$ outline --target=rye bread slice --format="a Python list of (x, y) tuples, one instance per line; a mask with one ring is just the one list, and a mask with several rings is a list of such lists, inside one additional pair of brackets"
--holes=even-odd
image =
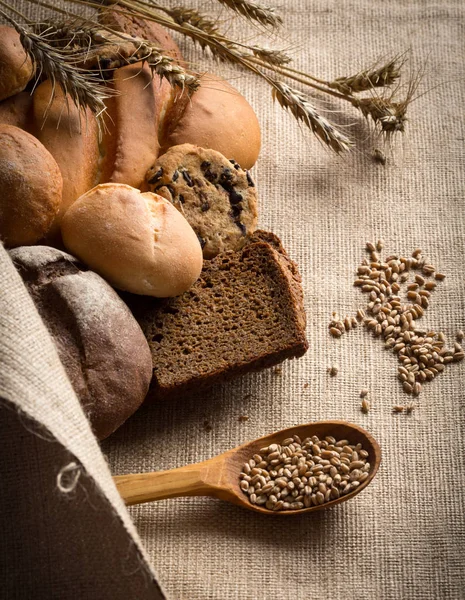
[(267, 232), (257, 231), (241, 251), (224, 253), (205, 263), (200, 278), (189, 291), (178, 297), (160, 300), (141, 297), (127, 299), (148, 341), (153, 356), (153, 379), (149, 396), (156, 398), (168, 398), (230, 379), (243, 374), (275, 365), (286, 359), (302, 356), (309, 347), (304, 333), (306, 324), (300, 275), (295, 263), (289, 259), (277, 237)]

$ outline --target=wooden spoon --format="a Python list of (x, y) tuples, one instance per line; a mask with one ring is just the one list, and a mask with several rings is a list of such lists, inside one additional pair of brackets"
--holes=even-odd
[[(166, 471), (162, 471), (115, 476), (114, 481), (124, 501), (129, 505), (182, 496), (211, 496), (225, 500), (262, 514), (295, 515), (319, 510), (349, 500), (366, 488), (377, 472), (381, 459), (381, 451), (379, 445), (370, 434), (359, 426), (342, 421), (323, 421), (288, 428), (249, 442), (206, 461)], [(347, 439), (350, 444), (361, 443), (363, 448), (367, 451), (370, 468), (368, 478), (352, 492), (323, 504), (297, 510), (274, 511), (250, 503), (248, 497), (240, 488), (240, 475), (243, 465), (262, 448), (275, 443), (280, 444), (287, 438), (296, 434), (302, 439), (316, 435), (321, 439), (331, 435), (338, 440)]]

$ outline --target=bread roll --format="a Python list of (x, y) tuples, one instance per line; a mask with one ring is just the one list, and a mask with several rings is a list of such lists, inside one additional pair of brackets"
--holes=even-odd
[(31, 61), (24, 49), (21, 43), (19, 34), (11, 27), (0, 25), (0, 101), (23, 91), (33, 74), (33, 66)]
[(49, 230), (60, 208), (63, 182), (57, 163), (43, 145), (33, 136), (15, 126), (0, 124), (0, 239), (9, 247), (38, 243)]
[(102, 440), (116, 430), (142, 403), (147, 393), (152, 375), (152, 362), (149, 347), (141, 330), (128, 308), (113, 289), (96, 273), (89, 271), (72, 256), (56, 249), (44, 246), (18, 248), (10, 252), (13, 261), (21, 274), (41, 316), (55, 343), (61, 361), (97, 437)]
[(173, 146), (187, 143), (218, 151), (229, 159), (234, 159), (245, 169), (250, 169), (255, 163), (258, 157), (261, 145), (259, 124), (253, 109), (244, 97), (229, 83), (217, 76), (207, 73), (201, 78), (201, 86), (190, 99), (183, 97), (172, 103), (165, 116), (164, 121), (159, 131), (159, 138), (162, 154)]
[(56, 86), (54, 98), (51, 102), (52, 92), (52, 83), (48, 80), (38, 86), (34, 94), (33, 112), (35, 123), (34, 133), (54, 157), (60, 169), (63, 179), (63, 198), (61, 208), (53, 225), (51, 234), (55, 235), (58, 231), (62, 217), (71, 204), (79, 197), (98, 183), (101, 158), (98, 140), (98, 127), (95, 117), (90, 110), (80, 111), (69, 98), (65, 97), (64, 93), (60, 86)]
[(196, 235), (186, 220), (169, 201), (151, 192), (143, 193), (125, 184), (100, 184), (78, 199), (64, 216), (62, 223), (62, 234), (64, 243), (67, 248), (116, 287), (137, 294), (162, 297), (179, 295), (188, 289), (200, 275), (202, 264), (202, 250)]

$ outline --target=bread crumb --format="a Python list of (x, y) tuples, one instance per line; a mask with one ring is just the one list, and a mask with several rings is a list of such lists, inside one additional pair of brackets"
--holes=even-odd
[(309, 387), (309, 383), (307, 381), (303, 386), (304, 389), (307, 389)]
[(273, 370), (273, 374), (276, 375), (281, 375), (282, 373), (282, 369), (281, 367), (277, 367)]
[(247, 421), (249, 420), (249, 416), (245, 415), (241, 415), (238, 417), (238, 421), (242, 423)]
[(207, 433), (211, 432), (213, 428), (212, 427), (208, 420), (206, 420), (203, 425), (204, 429)]

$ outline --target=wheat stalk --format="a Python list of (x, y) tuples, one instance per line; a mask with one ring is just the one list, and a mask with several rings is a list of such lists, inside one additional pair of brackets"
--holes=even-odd
[[(270, 49), (261, 47), (261, 46), (254, 45), (248, 47), (254, 55), (271, 66), (283, 66), (287, 64), (293, 60), (283, 52), (279, 50)], [(246, 58), (249, 58), (250, 55), (246, 54), (241, 55)]]
[(171, 58), (167, 56), (153, 43), (121, 33), (115, 34), (108, 33), (97, 26), (74, 22), (54, 23), (47, 22), (33, 25), (35, 32), (51, 46), (59, 48), (61, 52), (66, 53), (67, 60), (80, 64), (86, 69), (96, 69), (104, 78), (108, 78), (116, 68), (142, 61), (149, 66), (153, 74), (157, 74), (161, 78), (165, 78), (173, 86), (177, 86), (183, 89), (187, 87), (189, 93), (193, 93), (200, 85), (198, 77), (189, 73)]
[(278, 81), (274, 81), (272, 92), (273, 96), (279, 103), (284, 108), (290, 111), (296, 119), (301, 121), (310, 128), (317, 137), (336, 153), (340, 153), (348, 151), (353, 145), (352, 141), (338, 130), (333, 124), (319, 114), (315, 108), (304, 95), (283, 83)]
[[(218, 59), (247, 70), (264, 79), (271, 87), (274, 96), (284, 108), (290, 111), (296, 119), (304, 123), (326, 144), (337, 153), (348, 150), (352, 145), (349, 139), (323, 117), (303, 93), (276, 79), (277, 74), (300, 83), (321, 93), (351, 104), (367, 119), (371, 119), (387, 136), (405, 129), (407, 107), (412, 99), (413, 92), (409, 92), (405, 98), (399, 101), (394, 97), (397, 90), (390, 95), (377, 96), (372, 93), (377, 88), (386, 88), (398, 81), (401, 68), (405, 61), (397, 57), (380, 66), (364, 70), (355, 75), (328, 81), (298, 70), (289, 65), (290, 59), (284, 52), (234, 40), (221, 33), (216, 22), (195, 10), (183, 7), (170, 8), (151, 0), (104, 0), (117, 12), (127, 16), (146, 19), (178, 32), (209, 51)], [(165, 77), (173, 84), (194, 91), (198, 85), (197, 77), (184, 71), (161, 53), (156, 47), (145, 40), (137, 40), (92, 21), (87, 22), (106, 29), (106, 33), (91, 31), (88, 36), (78, 22), (74, 31), (56, 31), (54, 43), (61, 46), (60, 55), (69, 54), (66, 61), (69, 68), (74, 48), (80, 61), (85, 52), (84, 66), (98, 70), (102, 80), (110, 74), (112, 69), (141, 60), (146, 62), (158, 75)], [(282, 21), (272, 10), (246, 0), (216, 0), (241, 15), (265, 25), (277, 26)], [(41, 0), (26, 0), (30, 2), (82, 20), (79, 16)], [(101, 5), (92, 0), (64, 0), (100, 10)], [(371, 98), (361, 98), (354, 94), (371, 90)], [(45, 36), (51, 44), (53, 35), (49, 30)], [(9, 8), (5, 0), (0, 0), (0, 4)], [(64, 35), (60, 42), (59, 35)]]
[(381, 130), (389, 137), (396, 132), (405, 132), (406, 112), (409, 102), (408, 98), (400, 102), (395, 102), (389, 99), (381, 97), (361, 98), (354, 98), (350, 100), (354, 107), (360, 110), (366, 118), (371, 118), (375, 124), (380, 126)]
[(114, 91), (103, 85), (98, 75), (77, 67), (73, 64), (68, 63), (66, 55), (51, 46), (40, 36), (14, 22), (14, 27), (18, 31), (21, 43), (32, 61), (36, 72), (37, 80), (43, 75), (51, 81), (53, 90), (58, 83), (66, 97), (71, 99), (79, 110), (89, 108), (99, 119), (106, 109), (105, 100), (114, 95)]
[(327, 82), (328, 87), (335, 89), (345, 94), (359, 93), (365, 91), (374, 89), (372, 88), (389, 86), (397, 82), (400, 76), (400, 70), (405, 61), (403, 59), (400, 61), (399, 57), (395, 57), (379, 67), (373, 69), (361, 71), (354, 76), (346, 77), (340, 77), (331, 82)]
[(176, 23), (181, 25), (187, 23), (197, 28), (210, 35), (219, 33), (216, 23), (196, 10), (183, 7), (175, 7), (171, 9), (166, 9), (166, 12)]
[(276, 14), (274, 8), (267, 7), (263, 7), (255, 3), (248, 0), (217, 0), (222, 4), (237, 13), (250, 20), (256, 21), (265, 26), (277, 27), (282, 24), (282, 20), (280, 16)]
[[(253, 47), (236, 42), (220, 34), (208, 34), (189, 24), (182, 25), (171, 23), (169, 19), (160, 18), (155, 11), (144, 9), (144, 17), (177, 31), (197, 42), (204, 47), (208, 47), (214, 56), (233, 65), (244, 67), (267, 81), (282, 106), (289, 109), (296, 119), (305, 122), (316, 135), (332, 149), (339, 152), (349, 149), (351, 144), (347, 137), (340, 133), (334, 126), (321, 116), (304, 95), (286, 85), (286, 94), (281, 87), (275, 85), (276, 81), (259, 68), (272, 69), (278, 73), (319, 91), (349, 103), (360, 111), (365, 118), (371, 117), (376, 125), (381, 125), (381, 131), (387, 135), (404, 130), (406, 119), (406, 111), (411, 98), (407, 98), (400, 102), (394, 102), (392, 98), (383, 102), (372, 98), (360, 99), (353, 95), (356, 89), (361, 91), (362, 85), (371, 90), (375, 87), (390, 85), (399, 79), (397, 73), (405, 61), (398, 62), (398, 58), (394, 58), (377, 69), (365, 70), (355, 76), (338, 79), (346, 81), (346, 85), (353, 85), (349, 92), (343, 89), (339, 90), (331, 86), (331, 82), (303, 73), (277, 61), (273, 62), (264, 53), (254, 52)], [(119, 4), (130, 10), (135, 10), (135, 3), (142, 0), (119, 0)], [(247, 48), (250, 53), (242, 52), (240, 48)], [(319, 127), (322, 118), (324, 126)], [(339, 146), (338, 139), (342, 140)], [(307, 111), (301, 109), (305, 106)]]

